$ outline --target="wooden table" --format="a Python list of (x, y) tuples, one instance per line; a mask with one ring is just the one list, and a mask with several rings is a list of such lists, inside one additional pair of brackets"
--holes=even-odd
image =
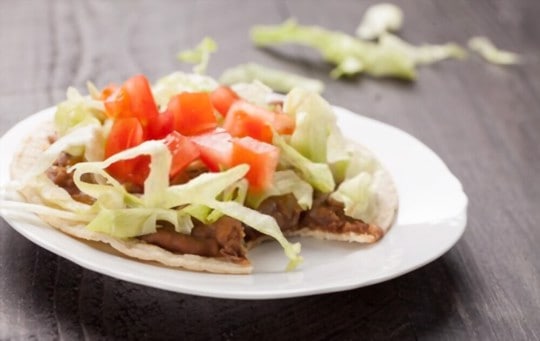
[(178, 69), (191, 69), (175, 60), (176, 51), (195, 45), (205, 34), (216, 38), (220, 49), (211, 60), (209, 74), (217, 76), (226, 68), (250, 60), (326, 81), (325, 97), (333, 103), (393, 125), (416, 136), (439, 154), (462, 182), (470, 200), (468, 227), (461, 241), (444, 256), (430, 264), (391, 281), (346, 292), (282, 300), (246, 301), (205, 298), (173, 293), (124, 282), (86, 270), (31, 243), (0, 219), (0, 340), (35, 339), (222, 339), (268, 338), (283, 339), (357, 339), (538, 340), (540, 336), (540, 72), (538, 53), (540, 49), (540, 2), (534, 0), (496, 1), (400, 1), (406, 17), (401, 36), (414, 43), (455, 41), (464, 45), (472, 35), (487, 35), (500, 46), (523, 53), (525, 64), (506, 68), (489, 65), (474, 56), (465, 61), (449, 61), (422, 68), (415, 84), (363, 77), (347, 81), (334, 81), (328, 77), (329, 68), (313, 50), (292, 47), (260, 51), (249, 42), (248, 29), (256, 24), (276, 24), (295, 16), (301, 23), (317, 25), (352, 33), (369, 1), (155, 1), (23, 1), (0, 2), (0, 134), (6, 132), (16, 122), (63, 99), (67, 86), (82, 88), (88, 79), (101, 86), (141, 72), (154, 79)]

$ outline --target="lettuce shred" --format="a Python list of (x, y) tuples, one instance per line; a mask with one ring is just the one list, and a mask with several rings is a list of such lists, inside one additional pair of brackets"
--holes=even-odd
[(264, 66), (254, 63), (247, 63), (225, 70), (219, 79), (220, 83), (231, 85), (237, 83), (250, 83), (256, 80), (261, 82), (277, 92), (286, 93), (297, 87), (319, 93), (323, 92), (324, 88), (324, 84), (319, 80), (298, 75)]
[(325, 163), (315, 162), (311, 161), (286, 142), (285, 138), (275, 133), (273, 139), (273, 144), (280, 148), (280, 164), (285, 168), (291, 167), (296, 170), (302, 179), (321, 192), (328, 193), (334, 190), (335, 186), (335, 182), (329, 165)]
[(89, 97), (83, 96), (74, 87), (69, 87), (66, 95), (67, 99), (59, 104), (55, 113), (54, 122), (57, 133), (61, 136), (63, 136), (72, 130), (83, 125), (94, 124), (101, 124), (106, 117), (105, 110), (103, 102), (94, 99)]
[(307, 210), (311, 208), (313, 199), (313, 187), (308, 183), (303, 180), (292, 170), (284, 170), (278, 171), (274, 174), (272, 185), (260, 193), (249, 193), (247, 199), (247, 203), (252, 207), (256, 208), (266, 199), (270, 197), (283, 195), (291, 193), (296, 199), (298, 204), (303, 210)]
[(189, 63), (196, 64), (193, 68), (193, 72), (196, 74), (205, 74), (209, 61), (211, 53), (214, 53), (218, 47), (216, 43), (211, 37), (206, 37), (193, 49), (182, 51), (178, 53), (177, 58), (181, 61)]
[(467, 55), (466, 51), (456, 43), (448, 43), (440, 45), (428, 44), (417, 46), (408, 43), (396, 36), (389, 33), (383, 33), (379, 39), (379, 44), (382, 46), (400, 51), (405, 54), (417, 65), (430, 64), (446, 59), (464, 59)]
[(515, 53), (498, 49), (487, 37), (478, 36), (470, 39), (468, 43), (470, 49), (476, 52), (481, 56), (488, 62), (494, 64), (507, 65), (520, 63), (521, 59), (519, 55)]
[(371, 6), (367, 9), (360, 24), (356, 30), (356, 35), (360, 38), (366, 40), (378, 39), (384, 33), (392, 31), (398, 31), (401, 27), (403, 23), (403, 12), (398, 6), (388, 3), (380, 3)]
[(207, 76), (196, 74), (191, 74), (180, 72), (174, 72), (158, 80), (152, 88), (153, 94), (156, 102), (160, 108), (165, 108), (173, 95), (183, 92), (188, 92), (211, 91), (218, 87), (218, 83), (212, 78)]
[(326, 61), (335, 65), (330, 75), (335, 78), (346, 76), (352, 76), (362, 73), (375, 77), (393, 77), (413, 81), (416, 77), (416, 65), (429, 64), (448, 58), (463, 59), (467, 53), (458, 45), (453, 43), (438, 45), (427, 45), (415, 46), (410, 44), (385, 31), (391, 28), (397, 28), (399, 20), (394, 12), (395, 18), (387, 18), (383, 20), (393, 19), (393, 26), (385, 21), (377, 24), (376, 33), (370, 33), (369, 37), (378, 38), (375, 42), (363, 40), (341, 32), (328, 30), (318, 26), (300, 26), (293, 20), (289, 20), (280, 25), (272, 26), (255, 26), (251, 32), (251, 37), (254, 43), (259, 46), (267, 46), (285, 43), (295, 43), (310, 47), (318, 50)]
[(360, 40), (341, 32), (327, 30), (318, 26), (300, 26), (293, 20), (289, 20), (280, 25), (274, 26), (255, 26), (251, 31), (251, 37), (254, 43), (259, 46), (268, 46), (283, 43), (295, 43), (311, 47), (319, 51), (327, 61), (336, 65), (335, 69), (331, 72), (331, 76), (338, 78), (342, 76), (351, 76), (361, 73), (366, 73), (376, 77), (389, 76), (406, 79), (414, 79), (416, 74), (413, 61), (401, 51), (386, 47), (381, 47), (374, 43)]
[[(244, 202), (248, 186), (242, 181), (250, 166), (240, 165), (220, 173), (204, 173), (185, 184), (169, 186), (168, 178), (171, 156), (166, 146), (160, 141), (148, 141), (137, 146), (114, 155), (102, 162), (82, 162), (73, 166), (74, 180), (81, 191), (96, 198), (93, 208), (96, 212), (96, 219), (89, 223), (88, 228), (122, 238), (134, 237), (139, 235), (153, 232), (160, 221), (166, 221), (173, 224), (178, 232), (189, 233), (192, 226), (190, 214), (206, 219), (213, 220), (222, 215), (230, 216), (255, 229), (274, 238), (281, 244), (290, 260), (289, 268), (293, 267), (301, 261), (299, 244), (291, 244), (285, 239), (274, 218), (265, 215), (244, 206)], [(151, 155), (150, 173), (144, 183), (144, 193), (140, 197), (129, 193), (115, 180), (106, 173), (105, 169), (114, 162), (133, 158), (142, 155)], [(90, 183), (83, 181), (83, 175), (89, 173), (105, 178), (105, 184)]]

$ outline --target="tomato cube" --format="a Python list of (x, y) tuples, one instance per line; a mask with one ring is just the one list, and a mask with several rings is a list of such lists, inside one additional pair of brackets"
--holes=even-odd
[(211, 100), (214, 107), (221, 115), (226, 116), (226, 115), (233, 103), (240, 99), (239, 97), (230, 87), (222, 85), (213, 91), (210, 95)]
[(290, 134), (294, 129), (294, 120), (290, 117), (284, 114), (278, 114), (269, 110), (241, 100), (237, 100), (230, 108), (225, 119), (223, 126), (233, 137), (240, 137), (249, 136), (260, 141), (271, 143), (273, 135), (272, 128), (281, 134)]
[(165, 145), (167, 146), (172, 155), (172, 162), (170, 172), (170, 177), (173, 177), (183, 170), (192, 162), (198, 158), (200, 154), (199, 150), (195, 144), (188, 138), (175, 131), (168, 135), (164, 140)]
[(230, 167), (231, 163), (231, 156), (232, 148), (231, 135), (226, 131), (220, 128), (219, 128), (207, 133), (194, 136), (191, 137), (191, 141), (199, 148), (201, 161), (212, 171), (220, 171), (221, 169)]
[(217, 121), (210, 98), (209, 94), (205, 92), (200, 92), (192, 93), (184, 92), (171, 98), (168, 105), (168, 111), (173, 115), (173, 124), (174, 130), (188, 136), (200, 134), (213, 129), (217, 127)]
[[(105, 157), (107, 158), (124, 150), (137, 146), (143, 142), (144, 132), (141, 124), (138, 119), (133, 117), (129, 118), (120, 118), (115, 120), (105, 144)], [(124, 160), (116, 162), (110, 165), (107, 170), (111, 175), (121, 182), (126, 183), (131, 183), (139, 186), (143, 184), (145, 179), (148, 174), (148, 168), (149, 156), (141, 156), (130, 160)]]
[(271, 185), (272, 181), (279, 159), (279, 150), (276, 146), (256, 140), (250, 137), (245, 137), (241, 138), (232, 138), (232, 145), (231, 166), (235, 166), (241, 164), (248, 164), (250, 167), (246, 177), (250, 185), (250, 190), (257, 191), (263, 190)]
[(157, 116), (152, 120), (149, 123), (147, 127), (147, 138), (154, 140), (161, 139), (165, 137), (173, 131), (173, 116), (171, 112), (165, 111)]
[(130, 77), (120, 88), (108, 87), (103, 90), (103, 94), (108, 96), (104, 102), (105, 108), (108, 115), (113, 118), (122, 118), (133, 117), (138, 119), (145, 128), (149, 122), (158, 115), (157, 107), (153, 97), (149, 83), (145, 76), (141, 75)]

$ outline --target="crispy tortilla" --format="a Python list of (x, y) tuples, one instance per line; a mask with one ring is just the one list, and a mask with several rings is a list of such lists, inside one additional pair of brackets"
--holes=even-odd
[[(107, 244), (122, 254), (135, 259), (157, 262), (166, 266), (183, 268), (187, 270), (229, 274), (247, 274), (252, 272), (252, 266), (248, 260), (236, 263), (220, 258), (205, 257), (187, 254), (183, 255), (170, 252), (160, 247), (146, 243), (136, 238), (124, 239), (115, 238), (105, 234), (87, 230), (83, 224), (78, 224), (54, 217), (40, 215), (41, 219), (53, 227), (73, 237), (86, 241), (94, 241)], [(49, 146), (48, 137), (53, 133), (53, 129), (42, 129), (29, 137), (21, 149), (15, 157), (11, 166), (11, 176), (13, 180), (20, 179), (33, 164), (41, 152)], [(39, 204), (45, 204), (40, 194), (44, 189), (27, 184), (20, 192), (28, 202)], [(50, 186), (56, 186), (51, 181)]]
[[(107, 244), (117, 251), (126, 256), (140, 260), (156, 262), (166, 266), (182, 268), (187, 270), (229, 274), (246, 274), (252, 272), (252, 264), (246, 259), (236, 263), (224, 258), (216, 258), (187, 254), (176, 254), (159, 247), (135, 238), (125, 239), (115, 238), (105, 234), (87, 230), (83, 224), (78, 224), (55, 217), (45, 216), (39, 217), (53, 227), (71, 236), (84, 241), (92, 241)], [(398, 205), (398, 198), (396, 189), (390, 175), (385, 169), (381, 168), (375, 173), (378, 213), (366, 230), (361, 233), (336, 233), (320, 230), (315, 230), (304, 227), (293, 231), (284, 231), (285, 236), (305, 236), (323, 239), (365, 243), (373, 243), (382, 238), (394, 221)], [(33, 164), (39, 154), (49, 146), (48, 138), (53, 132), (52, 126), (44, 127), (28, 138), (23, 147), (15, 157), (11, 166), (11, 177), (15, 180), (20, 179)], [(28, 202), (46, 205), (40, 194), (44, 189), (28, 184), (20, 192)], [(263, 241), (272, 239), (262, 234), (261, 238), (250, 241), (247, 246), (251, 248)], [(50, 186), (58, 188), (54, 183), (50, 181)], [(364, 152), (369, 153), (363, 147), (359, 146)]]
[[(350, 232), (348, 233), (336, 233), (320, 230), (316, 230), (305, 227), (285, 233), (286, 236), (306, 236), (320, 239), (366, 243), (373, 243), (377, 241), (385, 235), (392, 225), (397, 214), (398, 204), (398, 197), (395, 185), (388, 171), (382, 165), (373, 173), (375, 187), (374, 191), (376, 196), (377, 213), (372, 221), (368, 221), (369, 227), (368, 229), (359, 233)], [(360, 150), (365, 156), (376, 157), (369, 150), (358, 144), (350, 141), (356, 149)]]

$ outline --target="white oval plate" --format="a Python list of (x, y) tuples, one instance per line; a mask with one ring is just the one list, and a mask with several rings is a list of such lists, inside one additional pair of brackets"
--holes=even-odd
[[(2, 211), (2, 215), (14, 229), (36, 244), (85, 268), (123, 280), (172, 291), (196, 295), (226, 298), (253, 299), (265, 299), (301, 296), (347, 290), (385, 281), (409, 272), (434, 260), (451, 248), (463, 234), (466, 224), (467, 198), (460, 183), (451, 173), (440, 158), (417, 139), (394, 127), (353, 113), (335, 106), (339, 124), (345, 135), (371, 149), (390, 172), (396, 182), (400, 204), (397, 220), (384, 238), (376, 244), (367, 246), (349, 243), (302, 239), (302, 252), (305, 262), (293, 272), (284, 271), (286, 260), (278, 243), (266, 243), (249, 252), (249, 256), (254, 266), (254, 272), (250, 275), (224, 275), (183, 271), (135, 261), (98, 249), (66, 235), (48, 226), (31, 214)], [(53, 116), (54, 108), (48, 108), (22, 121), (6, 133), (0, 141), (0, 187), (4, 187), (9, 180), (9, 167), (15, 153), (28, 133)]]

